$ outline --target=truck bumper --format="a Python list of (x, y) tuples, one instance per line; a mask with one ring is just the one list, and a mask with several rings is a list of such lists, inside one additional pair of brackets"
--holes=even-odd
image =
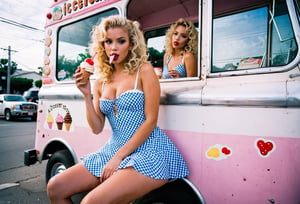
[(29, 166), (36, 163), (37, 159), (37, 154), (35, 149), (28, 149), (30, 150), (25, 150), (24, 153), (24, 164), (27, 166)]

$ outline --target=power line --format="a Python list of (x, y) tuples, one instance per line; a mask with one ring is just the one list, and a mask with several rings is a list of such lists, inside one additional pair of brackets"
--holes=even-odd
[(23, 28), (28, 30), (32, 30), (44, 32), (44, 30), (41, 30), (37, 28), (23, 24), (12, 20), (10, 20), (6, 18), (0, 17), (0, 21), (11, 25)]
[(17, 52), (19, 51), (13, 50), (11, 50), (10, 46), (7, 48), (0, 48), (1, 49), (5, 51)]

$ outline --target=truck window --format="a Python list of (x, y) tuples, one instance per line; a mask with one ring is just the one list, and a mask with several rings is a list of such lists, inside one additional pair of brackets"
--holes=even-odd
[(79, 65), (85, 58), (90, 57), (88, 49), (88, 45), (90, 41), (91, 32), (94, 25), (100, 24), (100, 19), (109, 16), (118, 14), (118, 9), (112, 9), (99, 14), (94, 15), (79, 21), (69, 24), (65, 25), (60, 28), (58, 32), (57, 59), (57, 63), (56, 76), (58, 81), (64, 81), (73, 80), (73, 75), (75, 71)]
[[(166, 27), (151, 31), (145, 33), (145, 38), (146, 38), (149, 55), (149, 59), (154, 67), (161, 68), (163, 68), (163, 59), (165, 52), (165, 35), (169, 27)], [(198, 23), (195, 23), (196, 30), (199, 32), (199, 27)], [(198, 49), (200, 50), (199, 46)]]
[[(223, 16), (216, 16), (216, 9), (214, 10), (215, 16), (213, 20), (213, 38), (212, 61), (212, 73), (238, 70), (261, 69), (268, 67), (273, 67), (285, 65), (291, 62), (296, 57), (297, 47), (287, 9), (285, 2), (274, 1), (274, 4), (268, 4), (238, 13), (234, 13)], [(230, 2), (234, 6), (235, 1)]]

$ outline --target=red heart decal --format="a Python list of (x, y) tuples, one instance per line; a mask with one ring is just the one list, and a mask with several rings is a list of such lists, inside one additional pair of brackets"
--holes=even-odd
[(256, 144), (261, 154), (261, 155), (265, 156), (269, 154), (268, 153), (272, 151), (274, 146), (272, 142), (270, 141), (265, 142), (263, 139), (261, 139), (257, 141)]
[(221, 151), (222, 151), (222, 153), (226, 154), (224, 155), (229, 155), (231, 153), (230, 149), (226, 148), (228, 147), (223, 147)]

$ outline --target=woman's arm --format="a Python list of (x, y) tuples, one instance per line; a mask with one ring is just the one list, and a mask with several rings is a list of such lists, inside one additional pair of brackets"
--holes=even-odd
[(187, 52), (186, 54), (185, 52), (184, 59), (184, 63), (186, 68), (187, 76), (188, 77), (196, 77), (197, 75), (197, 62), (196, 58), (191, 52)]
[(99, 106), (99, 100), (101, 96), (101, 87), (102, 83), (99, 79), (95, 81), (94, 88), (94, 92), (92, 97), (90, 80), (86, 81), (88, 82), (84, 82), (82, 81), (83, 77), (79, 67), (74, 75), (75, 81), (77, 87), (82, 93), (84, 97), (85, 104), (86, 110), (86, 115), (88, 123), (93, 133), (97, 134), (101, 132), (103, 130), (105, 119), (104, 115), (101, 112)]
[(167, 57), (167, 53), (165, 53), (163, 59), (163, 67), (166, 63)]
[(101, 93), (102, 81), (103, 80), (97, 79), (94, 84), (93, 95), (94, 96), (85, 98), (86, 110), (86, 115), (88, 123), (94, 134), (99, 134), (103, 129), (105, 121), (105, 117), (104, 115), (100, 110), (100, 103)]

